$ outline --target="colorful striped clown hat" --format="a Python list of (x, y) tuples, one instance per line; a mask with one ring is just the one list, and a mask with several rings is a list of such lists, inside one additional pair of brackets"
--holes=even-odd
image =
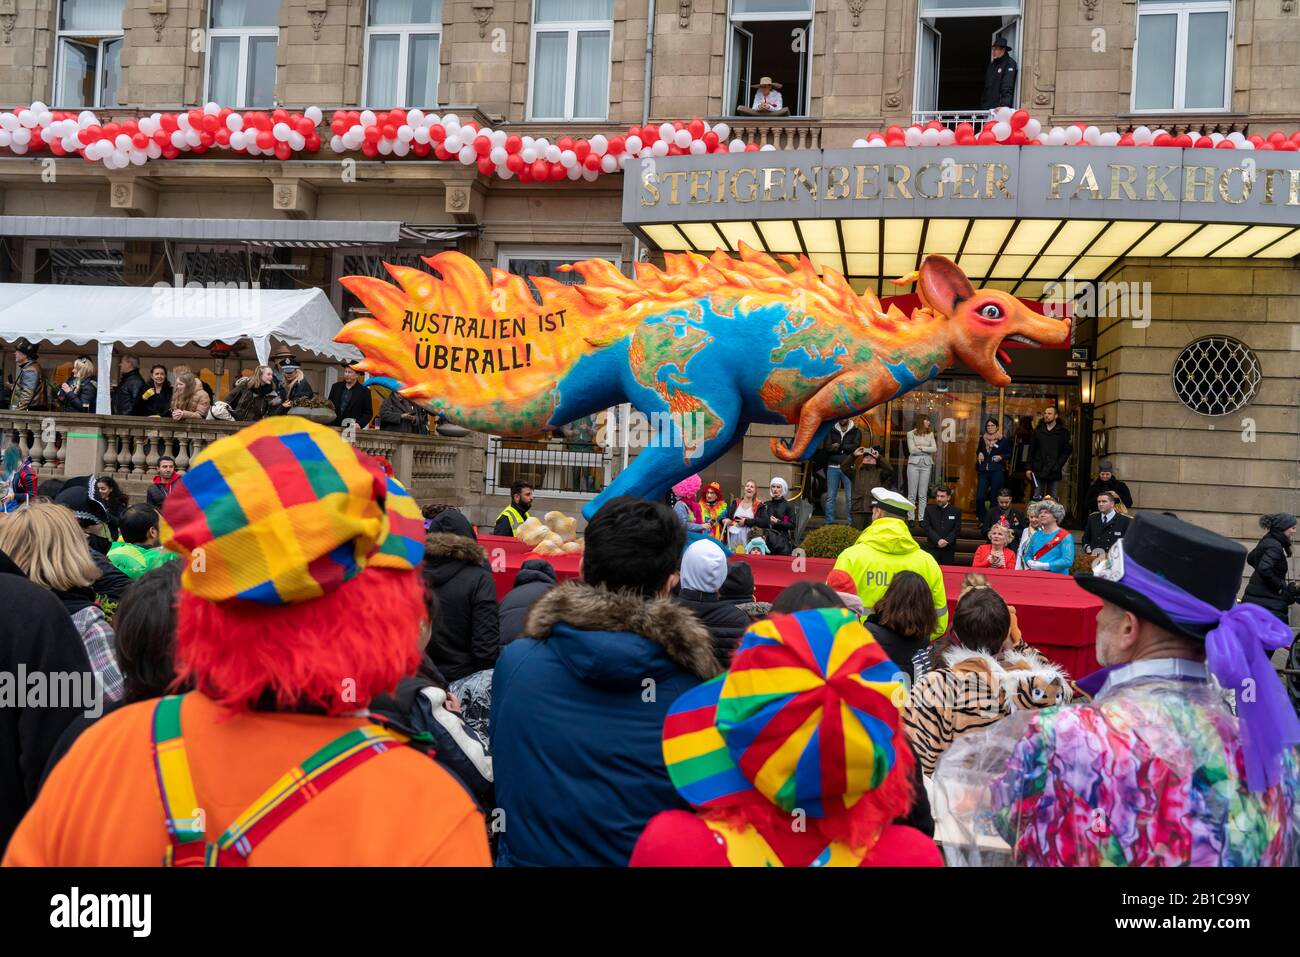
[(826, 817), (850, 809), (865, 794), (881, 785), (895, 766), (898, 749), (904, 747), (899, 713), (907, 693), (885, 651), (851, 611), (843, 608), (822, 608), (760, 620), (745, 634), (728, 672), (687, 692), (676, 700), (665, 721), (663, 751), (669, 776), (679, 793), (696, 808), (719, 807), (755, 799), (755, 792), (789, 813), (802, 808), (809, 817)]
[(417, 569), (423, 559), (424, 533), (420, 510), (407, 491), (369, 456), (344, 441), (338, 432), (295, 415), (265, 419), (209, 446), (194, 461), (164, 502), (161, 543), (187, 560), (181, 586), (194, 595), (217, 603), (235, 598), (270, 605), (290, 604), (318, 598), (372, 566), (403, 570)]

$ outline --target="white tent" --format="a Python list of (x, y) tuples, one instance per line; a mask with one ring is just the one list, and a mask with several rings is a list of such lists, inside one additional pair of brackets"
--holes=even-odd
[(160, 284), (150, 287), (55, 285), (47, 284), (0, 284), (0, 337), (11, 341), (23, 337), (34, 342), (98, 344), (98, 413), (108, 414), (113, 348), (169, 344), (207, 346), (217, 341), (233, 346), (245, 339), (252, 341), (259, 364), (266, 364), (273, 345), (335, 361), (357, 360), (361, 354), (353, 346), (332, 342), (343, 324), (321, 289), (281, 290), (241, 288), (179, 287)]

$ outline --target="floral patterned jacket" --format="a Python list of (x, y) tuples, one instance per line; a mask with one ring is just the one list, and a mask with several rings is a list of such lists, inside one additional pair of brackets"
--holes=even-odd
[(1280, 783), (1258, 794), (1247, 791), (1238, 723), (1214, 684), (1162, 676), (1144, 676), (1116, 682), (1117, 674), (1092, 703), (1034, 712), (1024, 735), (1013, 745), (1004, 771), (989, 782), (992, 823), (1009, 844), (1014, 863), (1035, 866), (1294, 866), (1300, 862), (1300, 757), (1293, 751), (1284, 756)]

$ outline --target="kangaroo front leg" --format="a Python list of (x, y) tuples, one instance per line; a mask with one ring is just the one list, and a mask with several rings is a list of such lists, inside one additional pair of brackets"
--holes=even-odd
[(898, 383), (882, 368), (866, 371), (854, 371), (843, 373), (821, 388), (801, 409), (795, 436), (791, 444), (775, 438), (770, 440), (771, 451), (781, 461), (792, 462), (801, 460), (807, 456), (820, 429), (824, 423), (859, 414), (891, 398), (898, 390)]

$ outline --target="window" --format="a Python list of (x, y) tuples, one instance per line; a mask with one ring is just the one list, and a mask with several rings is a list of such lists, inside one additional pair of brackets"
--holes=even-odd
[(1176, 358), (1172, 372), (1173, 389), (1181, 403), (1198, 414), (1206, 416), (1226, 415), (1240, 410), (1251, 402), (1262, 380), (1261, 366), (1255, 354), (1241, 342), (1228, 336), (1207, 336), (1190, 343)]
[(1011, 73), (1010, 90), (998, 86), (985, 97), (985, 85), (992, 56), (992, 44), (1003, 40), (1008, 46), (1007, 57), (1017, 62), (1022, 9), (1020, 0), (921, 0), (918, 30), (917, 61), (913, 106), (913, 121), (923, 124), (936, 119), (950, 128), (961, 122), (971, 122), (978, 130), (993, 107), (1019, 105), (1019, 69)]
[(1226, 0), (1139, 0), (1137, 35), (1133, 56), (1134, 72), (1132, 107), (1135, 112), (1183, 110), (1211, 111), (1228, 109), (1231, 66), (1230, 52), (1233, 39), (1232, 2)]
[(120, 58), (123, 39), (122, 25), (124, 0), (62, 0), (59, 6), (59, 23), (57, 49), (55, 104), (65, 109), (88, 109), (119, 106), (117, 93), (120, 73)]
[(613, 0), (534, 0), (534, 17), (530, 66), (530, 119), (605, 120), (608, 113), (613, 5)]
[(237, 108), (266, 108), (274, 105), (276, 77), (276, 50), (278, 42), (279, 0), (212, 0), (208, 58), (208, 99), (221, 105)]
[[(754, 106), (756, 86), (764, 76), (774, 80), (773, 89), (782, 97), (776, 116), (803, 115), (807, 114), (813, 6), (812, 0), (731, 0), (724, 111), (728, 115), (750, 112)], [(774, 115), (763, 110), (755, 115), (768, 116)]]
[(432, 107), (437, 105), (441, 32), (442, 0), (371, 0), (369, 5), (366, 38), (366, 73), (364, 102), (378, 108), (404, 107)]

